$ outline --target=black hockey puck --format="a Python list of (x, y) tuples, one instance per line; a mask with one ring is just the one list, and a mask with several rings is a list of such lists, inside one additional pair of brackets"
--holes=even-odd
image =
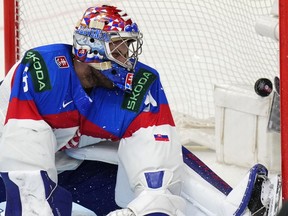
[(261, 78), (259, 79), (255, 82), (254, 89), (257, 94), (263, 97), (265, 97), (269, 95), (270, 95), (270, 94), (273, 90), (273, 85), (271, 81), (269, 79), (265, 78)]

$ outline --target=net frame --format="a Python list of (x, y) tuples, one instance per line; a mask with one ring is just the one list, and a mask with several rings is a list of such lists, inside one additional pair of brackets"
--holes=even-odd
[(287, 74), (288, 68), (288, 62), (287, 58), (288, 54), (288, 28), (287, 30), (288, 22), (288, 2), (284, 0), (279, 0), (279, 28), (280, 30), (279, 41), (280, 57), (279, 55), (280, 63), (280, 101), (281, 133), (281, 156), (282, 162), (281, 166), (282, 184), (282, 196), (283, 200), (288, 200), (288, 163), (287, 159), (288, 155), (288, 78)]

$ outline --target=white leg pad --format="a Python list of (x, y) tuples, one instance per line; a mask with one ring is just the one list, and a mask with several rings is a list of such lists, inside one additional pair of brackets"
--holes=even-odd
[[(145, 215), (158, 212), (164, 213), (170, 215), (181, 215), (185, 212), (186, 204), (185, 200), (181, 197), (177, 195), (175, 195), (170, 192), (170, 188), (174, 187), (178, 185), (180, 190), (180, 182), (172, 182), (173, 176), (173, 172), (169, 170), (163, 170), (164, 175), (162, 181), (162, 186), (158, 188), (151, 188), (151, 183), (150, 186), (147, 179), (145, 176), (148, 172), (143, 173), (139, 178), (139, 182), (136, 187), (135, 191), (138, 195), (133, 201), (129, 203), (127, 207), (133, 211), (137, 215)], [(152, 181), (158, 180), (155, 177)]]
[(10, 172), (9, 173), (9, 177), (11, 181), (17, 185), (19, 189), (22, 208), (22, 215), (31, 215), (32, 212), (34, 214), (32, 215), (53, 216), (49, 203), (46, 200), (45, 191), (43, 181), (39, 172), (40, 171), (31, 171), (27, 172), (23, 171), (12, 171)]
[[(218, 215), (225, 216), (229, 216), (234, 215), (238, 208), (241, 203), (242, 199), (245, 194), (246, 186), (247, 188), (247, 183), (249, 180), (249, 172), (244, 178), (228, 195), (224, 200), (222, 203), (221, 208), (220, 206)], [(243, 216), (247, 216), (251, 215), (249, 210), (247, 208), (245, 212), (243, 215)]]

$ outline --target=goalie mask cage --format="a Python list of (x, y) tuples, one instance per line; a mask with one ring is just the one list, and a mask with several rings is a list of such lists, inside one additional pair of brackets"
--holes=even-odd
[[(264, 16), (269, 16), (275, 0), (239, 0), (235, 1), (227, 0), (149, 0), (93, 1), (87, 0), (83, 1), (75, 0), (50, 1), (40, 0), (35, 1), (29, 0), (4, 0), (5, 64), (6, 72), (24, 53), (28, 49), (40, 45), (51, 43), (67, 43), (72, 44), (72, 38), (74, 26), (88, 7), (98, 4), (113, 4), (125, 10), (137, 23), (144, 36), (143, 54), (139, 57), (141, 61), (155, 68), (159, 71), (177, 126), (187, 131), (191, 138), (188, 142), (210, 143), (211, 137), (213, 143), (214, 117), (215, 112), (213, 94), (214, 84), (254, 85), (255, 81), (263, 77), (273, 80), (275, 76), (279, 76), (279, 42), (270, 38), (259, 35), (255, 30), (255, 23), (258, 18)], [(280, 52), (286, 59), (280, 57), (280, 61), (285, 63), (280, 66), (281, 70), (287, 71), (287, 40), (280, 37), (280, 42), (283, 48)], [(285, 18), (281, 24), (287, 26), (287, 4), (284, 0), (280, 0), (281, 10), (281, 16)], [(283, 196), (287, 198), (286, 184), (285, 176), (287, 176), (285, 163), (282, 163), (284, 185)], [(285, 84), (283, 80), (285, 76), (281, 75), (281, 93), (285, 98)], [(285, 106), (281, 102), (282, 120), (285, 113)], [(286, 130), (285, 118), (282, 122), (282, 132)], [(286, 143), (288, 138), (282, 137), (282, 146)], [(287, 30), (280, 28), (280, 35)], [(205, 136), (197, 136), (204, 131)], [(288, 151), (282, 147), (282, 153)], [(185, 144), (185, 136), (183, 135), (182, 140)], [(288, 137), (288, 132), (284, 133)]]

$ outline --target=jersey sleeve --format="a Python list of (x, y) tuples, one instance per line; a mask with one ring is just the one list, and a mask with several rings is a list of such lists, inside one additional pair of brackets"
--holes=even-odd
[(14, 73), (13, 78), (11, 82), (11, 93), (7, 112), (6, 119), (6, 123), (11, 119), (20, 119), (43, 120), (39, 113), (37, 105), (35, 102), (38, 94), (42, 98), (42, 92), (46, 91), (51, 89), (51, 84), (49, 79), (48, 70), (45, 62), (40, 54), (35, 51), (31, 50), (27, 51), (22, 60), (19, 64), (15, 71), (11, 71), (11, 73)]
[[(173, 118), (164, 90), (160, 81), (159, 75), (154, 73), (153, 75), (143, 74), (142, 77), (150, 77), (153, 81), (146, 91), (141, 105), (135, 104), (134, 109), (141, 108), (141, 111), (127, 129), (123, 137), (120, 141), (119, 154), (120, 160), (124, 167), (128, 176), (130, 183), (135, 187), (138, 183), (138, 178), (144, 173), (149, 171), (170, 170), (175, 173), (182, 164), (183, 160), (182, 159), (181, 145), (177, 134)], [(136, 85), (146, 82), (144, 78), (140, 78), (134, 87), (134, 89), (141, 88)], [(130, 100), (131, 104), (134, 101), (137, 95), (132, 93)], [(141, 95), (141, 91), (138, 96), (139, 98)]]
[[(123, 137), (120, 141), (118, 152), (119, 158), (119, 170), (123, 169), (126, 174), (131, 188), (134, 193), (134, 199), (126, 206), (130, 209), (137, 215), (144, 215), (152, 213), (164, 213), (168, 215), (174, 215), (175, 211), (185, 212), (185, 201), (179, 196), (172, 193), (176, 191), (180, 192), (181, 184), (181, 170), (183, 163), (181, 147), (171, 112), (162, 86), (158, 75), (155, 73), (155, 79), (147, 89), (144, 95), (143, 102), (139, 106), (141, 111), (132, 122), (127, 129)], [(144, 83), (145, 79), (140, 78), (134, 87), (134, 91), (138, 89), (138, 84)], [(137, 91), (134, 95), (140, 97), (141, 92), (137, 95)], [(129, 101), (133, 101), (133, 92), (132, 97)], [(122, 203), (119, 197), (118, 203)], [(134, 108), (137, 109), (137, 103)]]
[[(55, 147), (57, 143), (52, 129), (43, 119), (34, 100), (35, 86), (33, 83), (33, 75), (40, 80), (40, 75), (36, 72), (41, 69), (38, 68), (41, 61), (38, 56), (29, 55), (28, 52), (17, 66), (12, 68), (9, 74), (11, 73), (10, 85), (9, 87), (11, 92), (7, 107), (6, 119), (5, 120), (0, 143), (0, 171), (4, 171), (7, 172), (15, 170), (44, 170), (48, 172), (50, 177), (55, 181), (57, 180), (57, 173), (54, 162), (55, 160)], [(36, 86), (41, 88), (41, 85)], [(31, 58), (28, 60), (24, 58)]]

